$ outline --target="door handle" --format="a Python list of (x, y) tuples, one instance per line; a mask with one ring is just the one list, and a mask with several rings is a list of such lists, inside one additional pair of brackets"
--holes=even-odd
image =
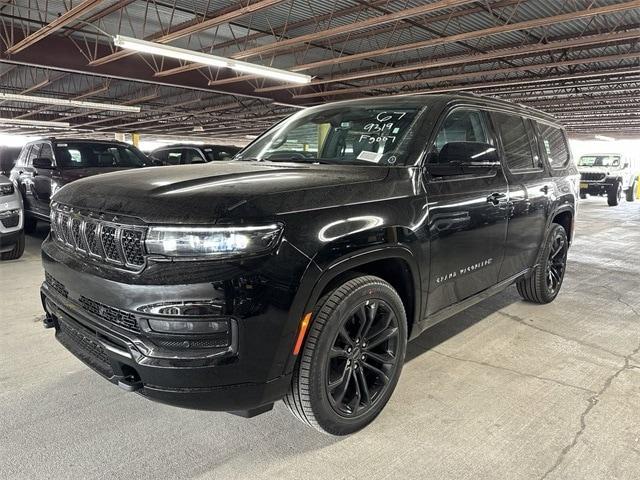
[(544, 186), (539, 190), (542, 192), (546, 195), (549, 193), (549, 187), (550, 186), (546, 185)]
[(501, 203), (506, 200), (507, 196), (506, 194), (497, 192), (493, 192), (495, 193), (490, 194), (486, 199), (487, 202), (497, 206)]

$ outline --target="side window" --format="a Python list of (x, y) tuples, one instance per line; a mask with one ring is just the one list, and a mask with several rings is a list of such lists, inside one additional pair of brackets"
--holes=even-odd
[(38, 156), (43, 158), (47, 158), (53, 161), (53, 154), (52, 149), (50, 145), (46, 143), (45, 143), (41, 145), (43, 146), (42, 147)]
[(540, 133), (540, 138), (542, 143), (542, 147), (552, 168), (563, 168), (568, 162), (570, 157), (565, 135), (561, 129), (548, 125), (538, 123), (538, 129)]
[(158, 150), (151, 153), (152, 158), (153, 157), (164, 162), (168, 161), (167, 160), (167, 151), (165, 150)]
[(484, 122), (483, 115), (480, 111), (463, 109), (457, 109), (450, 113), (446, 118), (438, 133), (435, 142), (435, 147), (439, 155), (446, 143), (457, 142), (473, 142), (489, 144), (490, 142), (486, 127)]
[(166, 152), (167, 158), (167, 163), (171, 165), (179, 165), (182, 155), (182, 151), (183, 150), (180, 149), (176, 150), (169, 150)]
[(41, 144), (34, 144), (31, 149), (27, 158), (27, 166), (33, 165), (32, 164), (32, 162), (34, 158), (38, 157), (41, 149)]
[(529, 134), (528, 122), (520, 116), (502, 113), (491, 113), (495, 123), (497, 131), (501, 138), (507, 165), (511, 171), (538, 169), (539, 167), (537, 156), (534, 153), (531, 136)]
[(183, 163), (188, 164), (204, 163), (204, 160), (201, 155), (197, 150), (190, 148), (186, 148), (188, 149), (184, 149)]

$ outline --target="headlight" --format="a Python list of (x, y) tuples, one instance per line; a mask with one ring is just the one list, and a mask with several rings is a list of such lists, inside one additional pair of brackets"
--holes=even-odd
[(0, 186), (0, 196), (9, 195), (13, 194), (15, 190), (13, 184), (3, 184), (1, 185)]
[(237, 227), (192, 227), (164, 226), (150, 227), (145, 243), (149, 253), (175, 257), (215, 257), (241, 255), (253, 255), (267, 252), (274, 248), (279, 241), (282, 231), (282, 226), (277, 224), (272, 225)]

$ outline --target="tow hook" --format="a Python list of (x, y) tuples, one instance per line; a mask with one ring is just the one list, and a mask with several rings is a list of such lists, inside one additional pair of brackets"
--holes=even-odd
[(117, 385), (122, 389), (128, 392), (133, 392), (138, 390), (142, 388), (143, 386), (142, 382), (134, 377), (130, 375), (131, 376), (119, 377)]
[(47, 329), (53, 328), (55, 327), (55, 323), (54, 319), (51, 315), (47, 313), (44, 317), (42, 321), (44, 328)]

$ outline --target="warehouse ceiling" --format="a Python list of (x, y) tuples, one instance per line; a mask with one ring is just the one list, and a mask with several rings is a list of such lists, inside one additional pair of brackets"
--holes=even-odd
[[(0, 131), (13, 133), (102, 136), (113, 136), (114, 132), (139, 132), (143, 135), (237, 139), (256, 134), (298, 108), (330, 101), (373, 96), (415, 93), (470, 92), (503, 98), (544, 110), (556, 116), (573, 135), (614, 134), (618, 136), (640, 136), (640, 0), (269, 0), (219, 1), (192, 0), (170, 1), (104, 0), (0, 0), (0, 92), (140, 107), (140, 112), (122, 112), (75, 106), (38, 104), (14, 99), (0, 100)], [(207, 66), (114, 48), (110, 37), (117, 34), (312, 75), (312, 84), (300, 86)], [(36, 121), (67, 122), (72, 128), (36, 127), (27, 124)]]

